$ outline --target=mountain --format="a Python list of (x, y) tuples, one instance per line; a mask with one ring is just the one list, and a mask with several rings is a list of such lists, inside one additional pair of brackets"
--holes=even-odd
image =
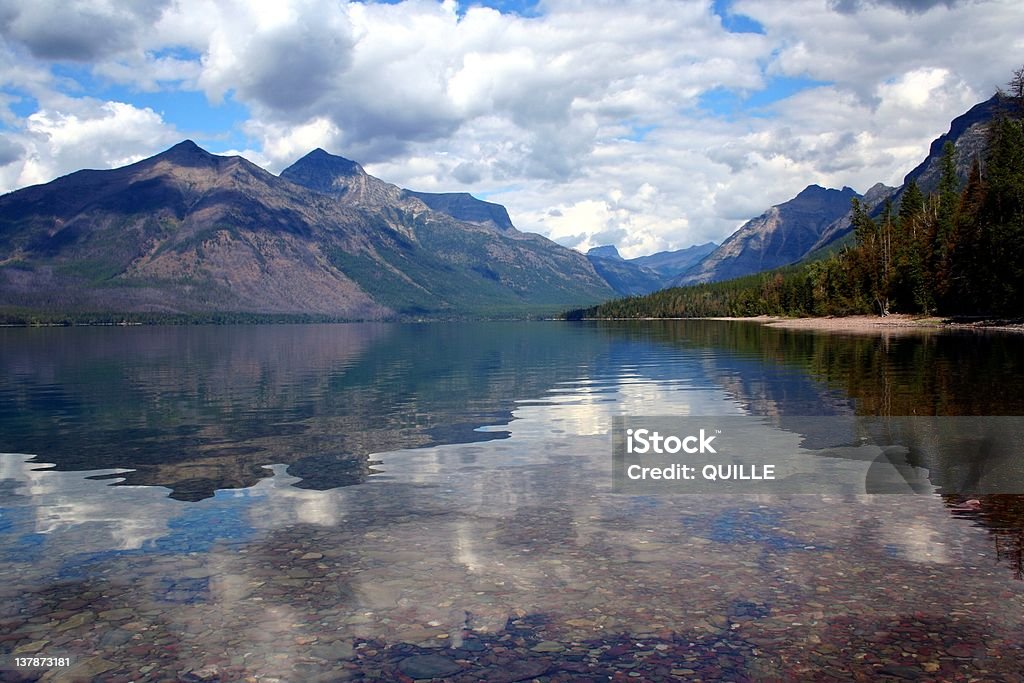
[[(842, 216), (828, 225), (821, 233), (821, 236), (804, 257), (812, 257), (817, 252), (837, 244), (845, 237), (852, 234), (853, 229), (852, 222), (852, 208)], [(861, 196), (862, 203), (869, 215), (876, 215), (882, 212), (885, 201), (894, 197), (900, 189), (888, 186), (881, 183), (877, 183)]]
[[(961, 184), (966, 183), (973, 161), (984, 157), (988, 124), (996, 115), (1004, 104), (998, 94), (988, 100), (975, 105), (965, 113), (953, 119), (947, 132), (934, 140), (925, 159), (905, 176), (903, 183), (898, 189), (878, 183), (865, 193), (863, 200), (869, 215), (877, 218), (883, 212), (885, 200), (890, 199), (897, 209), (904, 189), (913, 179), (925, 195), (937, 190), (941, 173), (941, 161), (946, 141), (954, 143), (954, 162)], [(811, 253), (837, 243), (852, 232), (851, 213), (847, 213), (823, 231), (822, 236), (812, 249)]]
[[(445, 212), (431, 210), (417, 194), (368, 175), (358, 164), (316, 149), (280, 173), (283, 179), (319, 191), (335, 199), (339, 205), (373, 210), (375, 219), (384, 223), (391, 231), (369, 230), (373, 252), (337, 254), (338, 265), (387, 305), (401, 312), (463, 311), (490, 312), (496, 307), (553, 306), (561, 299), (582, 297), (597, 299), (611, 295), (612, 291), (583, 256), (540, 236), (500, 225), (491, 220), (466, 223)], [(458, 195), (427, 195), (431, 200)], [(455, 203), (447, 203), (446, 209), (459, 211)]]
[(715, 250), (719, 245), (714, 242), (707, 243), (673, 251), (665, 251), (632, 259), (631, 262), (655, 271), (668, 278), (673, 278), (681, 274)]
[[(857, 194), (847, 188), (842, 191), (826, 190), (812, 184), (792, 200), (771, 209), (743, 226), (697, 266), (674, 280), (672, 285), (685, 285), (729, 279), (766, 270), (820, 255), (844, 243), (852, 233), (849, 199)], [(883, 211), (887, 199), (897, 208), (904, 187), (913, 179), (925, 195), (938, 188), (944, 144), (948, 141), (954, 143), (954, 159), (958, 176), (965, 183), (972, 163), (984, 153), (987, 125), (1004, 104), (997, 95), (984, 102), (978, 104), (951, 122), (949, 131), (932, 142), (928, 155), (919, 165), (907, 174), (901, 187), (894, 188), (878, 183), (866, 192), (862, 198), (869, 214), (877, 218)], [(834, 217), (822, 225), (822, 218), (830, 215)]]
[(515, 229), (506, 208), (502, 205), (477, 199), (468, 193), (430, 193), (405, 190), (407, 195), (417, 198), (433, 210), (446, 214), (461, 221), (485, 224), (489, 224), (502, 231), (514, 231)]
[(433, 209), (413, 194), (369, 175), (355, 162), (316, 149), (277, 177), (241, 157), (215, 156), (187, 140), (154, 157), (115, 170), (84, 170), (0, 197), (0, 308), (57, 312), (102, 312), (312, 314), (355, 319), (416, 315), (498, 314), (553, 309), (574, 301), (599, 301), (614, 293), (584, 256), (541, 237), (483, 221), (470, 223)]
[[(1024, 104), (1019, 97), (1000, 94), (952, 120), (949, 131), (934, 141), (925, 160), (905, 176), (905, 185), (898, 189), (876, 184), (861, 199), (884, 240), (854, 244), (848, 211), (818, 230), (818, 239), (794, 267), (772, 269), (755, 263), (748, 276), (697, 288), (675, 288), (640, 297), (627, 298), (567, 313), (569, 319), (596, 317), (656, 317), (782, 315), (847, 315), (893, 311), (935, 314), (984, 313), (1019, 317), (1024, 280), (1014, 258), (1022, 249), (1020, 212), (1005, 208), (1019, 205), (1024, 166), (1019, 155)], [(747, 223), (710, 256), (680, 279), (701, 282), (728, 278), (728, 265), (763, 257), (776, 238), (793, 236), (793, 231), (779, 228), (792, 220), (794, 204), (803, 209), (796, 214), (824, 216), (827, 211), (810, 211), (815, 205), (839, 212), (854, 194), (849, 188), (839, 191), (810, 186), (796, 198)], [(943, 259), (935, 259), (935, 239), (952, 213), (950, 206), (936, 199), (946, 143), (952, 143), (954, 169), (960, 180), (960, 203), (944, 247)], [(912, 180), (929, 198), (905, 210), (890, 227), (881, 216), (888, 202), (899, 213), (901, 197)], [(979, 182), (966, 181), (976, 160), (986, 161)], [(822, 267), (805, 267), (809, 261), (840, 252)], [(1008, 117), (993, 132), (989, 125), (1000, 116)], [(901, 259), (888, 259), (891, 253), (902, 254)]]
[(589, 250), (586, 256), (600, 276), (620, 295), (641, 295), (650, 293), (668, 286), (671, 281), (716, 248), (713, 242), (702, 245), (696, 245), (685, 249), (629, 259), (623, 259), (614, 245), (597, 246)]
[(614, 245), (606, 245), (593, 248), (587, 252), (586, 256), (598, 274), (620, 295), (633, 295), (646, 294), (664, 288), (666, 280), (663, 276), (654, 271), (639, 265), (632, 261), (623, 259)]
[(975, 105), (965, 113), (953, 119), (948, 132), (938, 137), (931, 143), (928, 154), (922, 162), (904, 177), (904, 187), (912, 180), (916, 181), (921, 191), (926, 195), (937, 190), (941, 174), (941, 161), (946, 141), (954, 143), (954, 161), (958, 176), (962, 183), (966, 182), (973, 161), (984, 157), (986, 142), (987, 127), (1003, 105), (1000, 95), (996, 94), (988, 100)]
[(775, 206), (760, 216), (749, 221), (729, 237), (716, 249), (696, 265), (672, 282), (673, 286), (686, 285), (725, 280), (770, 269), (798, 261), (817, 243), (826, 227), (849, 211), (851, 198), (861, 196), (847, 186), (840, 190), (822, 188), (811, 184), (791, 200)]
[(605, 245), (591, 248), (587, 253), (588, 258), (595, 257), (605, 259), (612, 259), (622, 261), (624, 260), (619, 253), (617, 249), (614, 245)]

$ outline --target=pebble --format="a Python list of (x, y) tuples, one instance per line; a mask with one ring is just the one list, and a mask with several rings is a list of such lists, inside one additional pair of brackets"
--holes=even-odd
[(196, 670), (186, 672), (179, 677), (180, 683), (206, 683), (220, 680), (221, 677), (220, 672), (216, 667), (204, 667)]
[(452, 659), (438, 655), (418, 655), (405, 658), (399, 662), (398, 669), (404, 674), (414, 679), (428, 679), (449, 676), (461, 671), (462, 667)]
[(347, 642), (336, 642), (328, 644), (320, 644), (313, 647), (309, 652), (315, 657), (331, 662), (351, 659), (354, 655), (354, 649), (351, 643)]
[(120, 608), (122, 609), (117, 609), (99, 612), (98, 617), (103, 620), (108, 621), (119, 621), (129, 619), (135, 617), (135, 611), (128, 608)]
[(17, 655), (20, 654), (34, 654), (40, 652), (49, 644), (50, 640), (38, 640), (19, 646), (15, 648), (13, 654)]
[(545, 653), (556, 653), (564, 651), (565, 647), (561, 643), (553, 641), (543, 641), (530, 648), (532, 652)]
[(99, 641), (102, 646), (111, 648), (115, 648), (124, 645), (130, 641), (133, 635), (131, 632), (121, 629), (113, 629), (104, 632), (100, 637)]
[(947, 648), (946, 652), (953, 657), (964, 658), (972, 657), (974, 653), (974, 648), (966, 644), (955, 644)]
[(78, 683), (82, 681), (92, 681), (102, 674), (117, 668), (117, 664), (111, 661), (98, 656), (94, 656), (78, 662), (72, 666), (65, 669), (58, 669), (50, 680), (53, 683)]
[(888, 665), (879, 669), (879, 673), (895, 677), (906, 680), (916, 680), (921, 677), (921, 670), (913, 667), (906, 666)]
[(530, 681), (547, 673), (552, 667), (550, 662), (546, 660), (518, 660), (504, 663), (486, 670), (477, 678), (488, 683), (517, 683), (521, 681)]
[(56, 630), (62, 632), (78, 628), (87, 624), (94, 620), (95, 617), (93, 613), (89, 612), (84, 612), (71, 617), (58, 626)]

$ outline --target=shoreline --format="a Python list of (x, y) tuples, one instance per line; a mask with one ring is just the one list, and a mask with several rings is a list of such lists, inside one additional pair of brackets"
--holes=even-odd
[[(669, 321), (702, 320), (758, 323), (770, 327), (797, 330), (875, 334), (880, 333), (918, 333), (957, 330), (991, 331), (1024, 333), (1024, 319), (1013, 320), (991, 319), (963, 320), (930, 316), (897, 313), (886, 316), (865, 315), (819, 317), (789, 317), (772, 315), (692, 317), (584, 318), (579, 321)], [(98, 320), (72, 321), (0, 322), (0, 328), (113, 327), (172, 326), (208, 326), (320, 324), (389, 323), (516, 322), (539, 321), (565, 321), (557, 317), (532, 317), (486, 318), (486, 317), (359, 320), (304, 318), (298, 314), (244, 320), (179, 317), (165, 320), (122, 320), (118, 321)]]
[(767, 326), (786, 329), (838, 332), (852, 332), (873, 333), (881, 331), (890, 332), (922, 332), (952, 330), (970, 330), (1014, 332), (1024, 332), (1024, 323), (1012, 322), (1000, 320), (981, 320), (969, 322), (960, 322), (947, 318), (906, 314), (891, 314), (884, 317), (869, 315), (861, 315), (834, 317), (812, 317), (790, 318), (779, 316), (727, 317), (707, 318), (713, 320), (724, 320), (758, 322)]

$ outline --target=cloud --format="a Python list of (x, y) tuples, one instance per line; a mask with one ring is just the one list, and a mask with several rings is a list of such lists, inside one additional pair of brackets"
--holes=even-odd
[(957, 4), (960, 0), (829, 0), (830, 7), (836, 11), (845, 14), (854, 14), (866, 7), (879, 6), (886, 6), (894, 8), (908, 14), (920, 14), (939, 6), (951, 8)]
[(320, 100), (331, 91), (339, 75), (346, 72), (350, 64), (352, 44), (351, 27), (341, 5), (334, 3), (306, 3), (283, 10), (280, 15), (263, 13), (256, 8), (231, 7), (232, 12), (221, 10), (218, 14), (222, 23), (210, 34), (202, 60), (202, 70), (197, 82), (212, 99), (219, 101), (227, 91), (234, 91), (236, 98), (291, 121), (297, 115), (308, 117)]
[(259, 141), (263, 156), (267, 159), (271, 170), (278, 171), (300, 158), (313, 149), (320, 148), (340, 154), (340, 132), (332, 122), (325, 118), (315, 118), (304, 124), (296, 126), (263, 123), (256, 120), (249, 121), (245, 127), (246, 133)]
[(5, 136), (0, 135), (0, 166), (6, 166), (22, 158), (25, 152), (25, 150), (23, 146)]
[(453, 168), (451, 172), (452, 177), (464, 184), (470, 185), (483, 179), (486, 168), (483, 164), (468, 161), (460, 163)]
[(134, 0), (111, 0), (96, 2), (85, 0), (34, 0), (30, 2), (4, 0), (0, 5), (0, 33), (4, 38), (24, 45), (37, 59), (91, 61), (131, 48), (148, 26), (156, 22), (168, 1)]
[(612, 245), (621, 243), (629, 237), (629, 232), (624, 228), (620, 227), (616, 227), (601, 231), (589, 236), (588, 241), (599, 246), (602, 245)]
[[(516, 225), (583, 248), (613, 237), (624, 256), (721, 239), (745, 220), (793, 196), (809, 183), (863, 190), (878, 181), (894, 184), (923, 157), (931, 140), (947, 129), (950, 120), (1003, 84), (1024, 51), (1024, 6), (1007, 0), (901, 2), (893, 0), (734, 0), (731, 10), (756, 22), (764, 33), (730, 33), (709, 2), (545, 0), (526, 16), (463, 3), (410, 0), (394, 3), (287, 0), (258, 6), (241, 0), (176, 0), (172, 3), (81, 3), (60, 11), (55, 3), (0, 3), (0, 78), (8, 92), (0, 102), (7, 138), (26, 151), (0, 170), (0, 180), (9, 188), (87, 166), (107, 166), (157, 151), (177, 134), (172, 112), (159, 113), (125, 97), (98, 96), (84, 80), (77, 90), (59, 63), (75, 59), (101, 84), (118, 83), (125, 92), (198, 90), (213, 104), (227, 97), (249, 116), (230, 143), (255, 161), (277, 172), (316, 146), (356, 160), (387, 181), (430, 192), (465, 188), (507, 205)], [(728, 118), (710, 115), (701, 97), (712, 91), (734, 96), (739, 106)], [(771, 88), (786, 79), (814, 84), (784, 97)], [(26, 96), (38, 102), (36, 113), (24, 116)]]
[(0, 184), (6, 189), (45, 182), (68, 171), (86, 168), (109, 168), (129, 164), (163, 150), (181, 139), (181, 134), (163, 121), (160, 115), (149, 109), (140, 109), (126, 103), (97, 101), (84, 98), (64, 101), (59, 109), (42, 109), (28, 116), (23, 131), (7, 135), (6, 145), (21, 147), (24, 153), (0, 169)]

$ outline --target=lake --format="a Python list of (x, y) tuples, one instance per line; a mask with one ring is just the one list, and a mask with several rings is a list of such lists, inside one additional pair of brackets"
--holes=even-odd
[[(0, 651), (3, 680), (213, 681), (475, 680), (886, 680), (943, 679), (1020, 680), (1024, 649), (1024, 496), (934, 489), (915, 495), (839, 493), (628, 495), (612, 490), (612, 423), (618, 416), (761, 416), (772, 425), (792, 416), (1024, 416), (1024, 334), (920, 330), (849, 334), (777, 329), (747, 321), (547, 322), (0, 329)], [(924, 454), (934, 473), (958, 467), (959, 450)], [(68, 656), (69, 666), (14, 666), (16, 657)]]

